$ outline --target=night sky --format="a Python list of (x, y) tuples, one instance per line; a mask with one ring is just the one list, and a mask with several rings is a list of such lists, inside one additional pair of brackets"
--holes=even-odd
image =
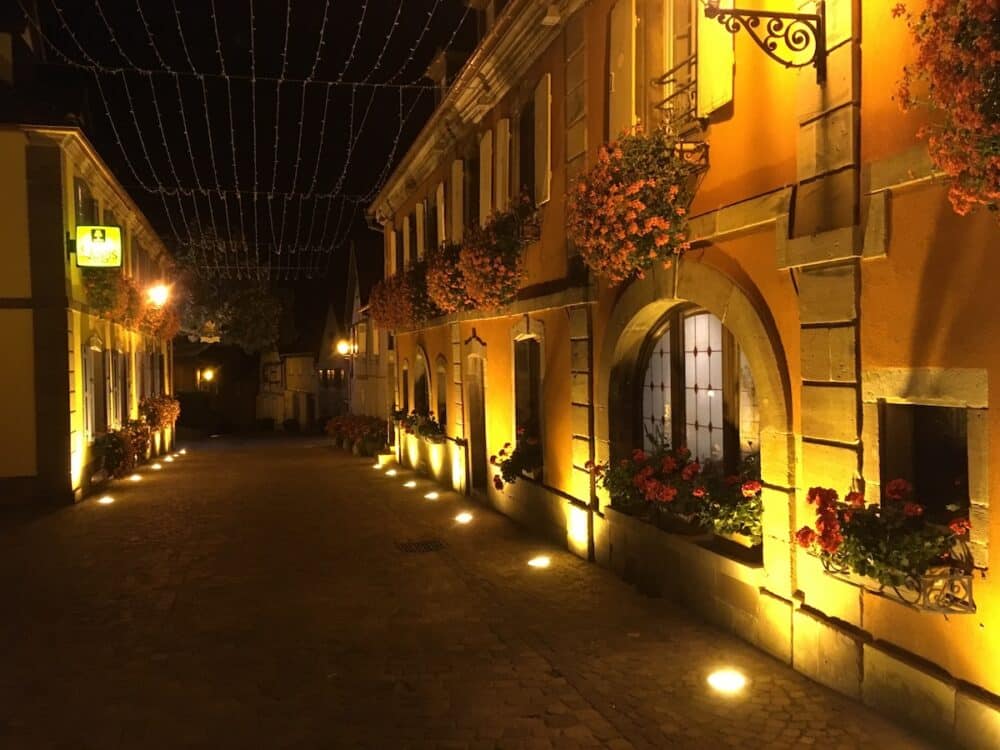
[[(177, 253), (192, 252), (201, 268), (234, 279), (266, 277), (282, 283), (299, 282), (337, 294), (345, 278), (349, 241), (356, 242), (363, 263), (381, 265), (381, 238), (365, 226), (364, 210), (433, 109), (433, 94), (422, 74), (439, 48), (469, 49), (474, 42), (475, 14), (457, 0), (35, 0), (46, 44), (47, 78), (70, 81), (82, 96), (83, 124), (90, 138), (167, 242)], [(12, 0), (27, 7), (33, 0)]]

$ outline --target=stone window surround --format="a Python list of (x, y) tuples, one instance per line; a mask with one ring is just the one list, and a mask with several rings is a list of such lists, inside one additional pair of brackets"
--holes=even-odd
[(967, 416), (967, 437), (969, 508), (971, 527), (969, 544), (976, 566), (985, 569), (989, 564), (989, 463), (988, 374), (986, 369), (970, 368), (865, 368), (862, 373), (862, 440), (864, 448), (862, 476), (867, 503), (880, 503), (881, 495), (880, 475), (879, 402), (965, 408)]

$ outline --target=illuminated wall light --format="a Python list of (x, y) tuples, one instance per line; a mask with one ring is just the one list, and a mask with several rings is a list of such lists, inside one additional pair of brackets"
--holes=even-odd
[(529, 560), (528, 565), (534, 568), (548, 568), (551, 562), (550, 557), (542, 555), (544, 556), (538, 556)]
[(137, 482), (141, 481), (142, 477), (142, 476), (136, 473), (134, 474), (130, 475), (129, 480), (133, 482)]
[(727, 668), (712, 672), (707, 679), (708, 684), (715, 690), (720, 693), (731, 695), (740, 692), (745, 686), (747, 681), (745, 675), (734, 669)]
[(98, 499), (98, 503), (102, 505), (110, 505), (115, 501), (113, 497), (105, 495)]
[(405, 482), (403, 486), (407, 488), (415, 488), (417, 485), (416, 481), (412, 480)]
[(152, 464), (151, 468), (158, 471), (162, 469), (162, 464), (158, 463), (153, 463), (155, 464)]
[(441, 478), (443, 469), (445, 464), (447, 446), (443, 443), (432, 444), (428, 444), (428, 460), (433, 476), (437, 478)]
[(391, 469), (387, 471), (386, 470), (385, 475), (390, 477), (394, 477), (397, 475), (397, 471), (395, 469)]
[(586, 547), (589, 541), (589, 514), (585, 509), (572, 505), (567, 505), (567, 534), (570, 541), (579, 547)]
[(428, 500), (438, 500), (440, 496), (438, 492), (432, 491), (424, 495), (424, 498)]
[(455, 517), (455, 521), (460, 524), (466, 524), (470, 523), (473, 519), (473, 515), (468, 512), (462, 512)]

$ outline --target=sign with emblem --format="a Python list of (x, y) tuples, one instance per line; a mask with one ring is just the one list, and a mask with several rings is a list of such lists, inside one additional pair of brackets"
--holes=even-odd
[(117, 226), (78, 226), (76, 230), (76, 262), (78, 267), (97, 268), (118, 268), (122, 266), (122, 250), (121, 229)]

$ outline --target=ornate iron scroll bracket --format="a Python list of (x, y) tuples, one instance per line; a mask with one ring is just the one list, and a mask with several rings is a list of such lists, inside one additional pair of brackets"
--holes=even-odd
[[(817, 84), (822, 85), (826, 78), (826, 48), (825, 5), (824, 0), (816, 0), (817, 13), (787, 13), (751, 10), (736, 8), (720, 8), (719, 0), (705, 0), (705, 17), (717, 19), (731, 35), (745, 29), (757, 46), (775, 61), (787, 67), (801, 68), (810, 65), (815, 66)], [(813, 54), (807, 59), (803, 58), (811, 48)]]

